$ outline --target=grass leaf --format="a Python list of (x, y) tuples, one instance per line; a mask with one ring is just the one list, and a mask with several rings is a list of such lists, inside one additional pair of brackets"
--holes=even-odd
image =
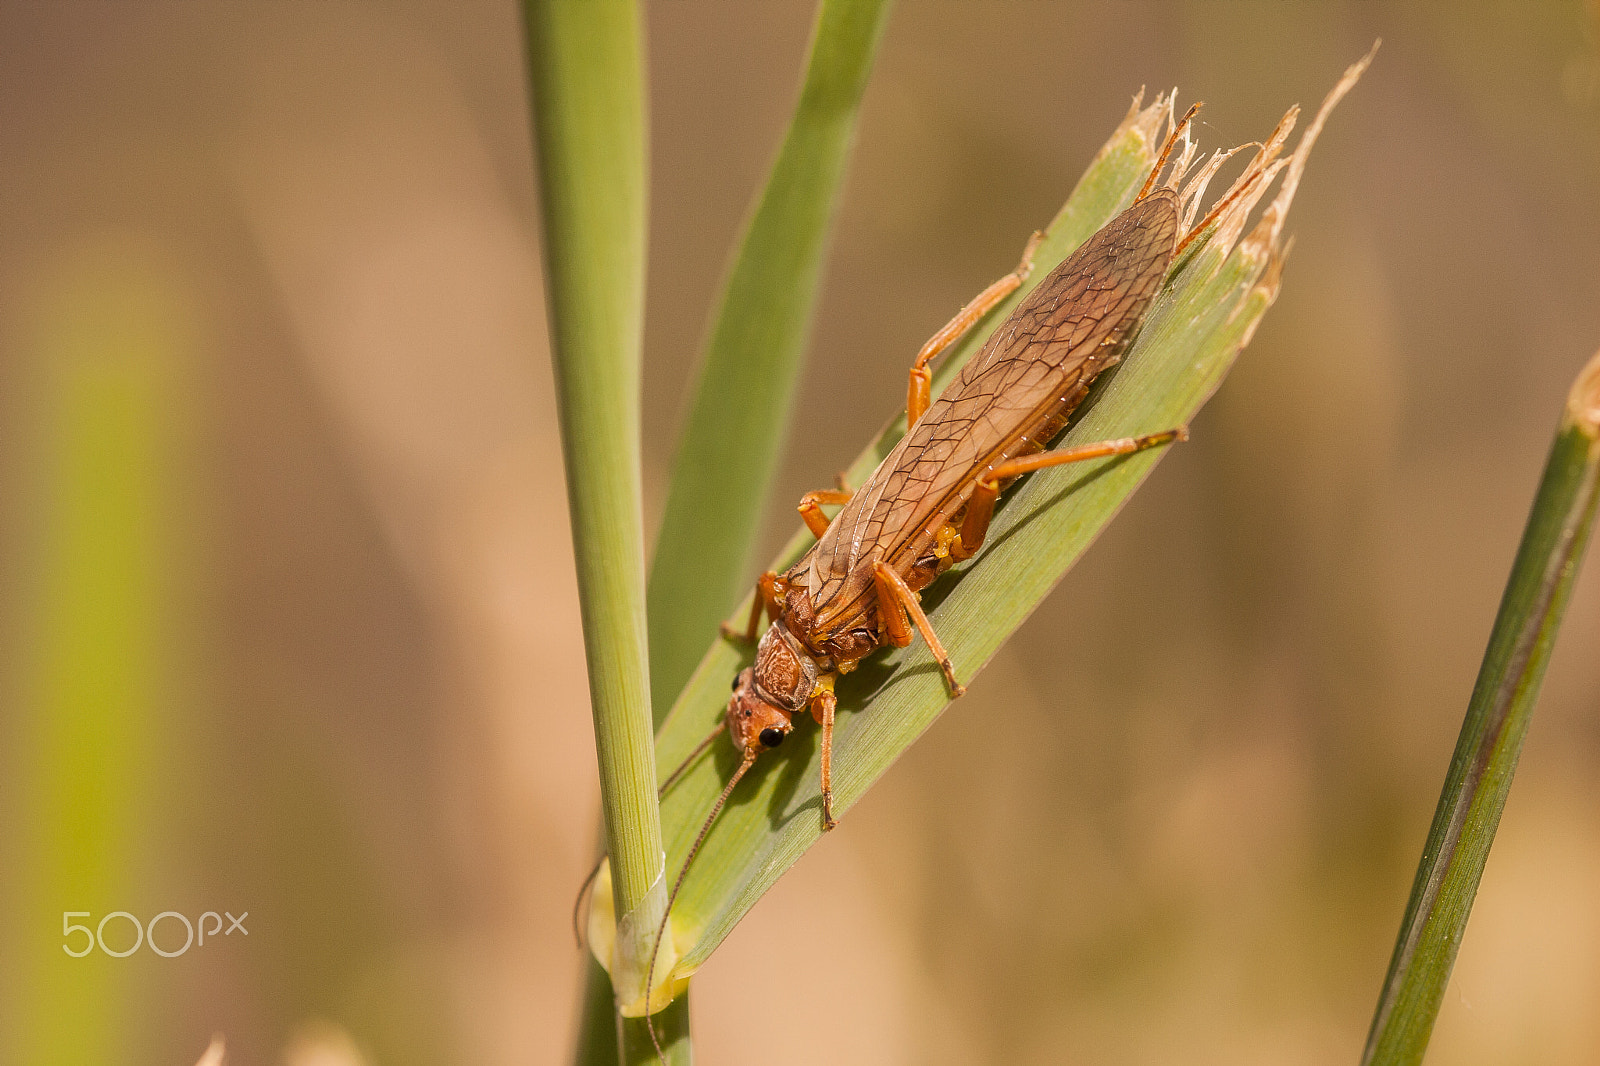
[(815, 23), (800, 98), (780, 152), (741, 243), (713, 327), (690, 414), (679, 444), (649, 582), (652, 689), (658, 713), (666, 710), (704, 652), (706, 637), (741, 591), (786, 427), (819, 287), (827, 237), (852, 144), (858, 109), (890, 8), (890, 0), (822, 0)]
[(540, 181), (548, 312), (607, 841), (616, 913), (625, 915), (610, 972), (622, 995), (642, 994), (645, 959), (666, 902), (648, 684), (639, 441), (640, 373), (645, 256), (646, 163), (644, 94), (639, 17), (633, 0), (527, 0), (524, 10)]
[[(1282, 262), (1281, 229), (1308, 152), (1327, 112), (1365, 67), (1366, 60), (1349, 69), (1288, 161), (1280, 194), (1248, 236), (1239, 241), (1246, 214), (1267, 183), (1242, 200), (1174, 270), (1121, 367), (1103, 377), (1061, 445), (1165, 429), (1189, 421), (1215, 388), (1275, 297)], [(963, 678), (972, 678), (1068, 569), (1160, 458), (1160, 451), (1041, 472), (1026, 479), (999, 511), (983, 553), (930, 586), (923, 599)], [(676, 971), (683, 977), (704, 961), (749, 908), (821, 833), (817, 731), (802, 729), (737, 788), (686, 879), (673, 912), (674, 936), (686, 949)], [(908, 648), (875, 655), (840, 681), (834, 771), (837, 810), (845, 812), (950, 702), (937, 669), (920, 639)], [(1102, 150), (1055, 221), (1037, 255), (1032, 284), (1132, 200), (1153, 162), (1157, 132), (1171, 113), (1168, 100), (1141, 111), (1134, 109)], [(657, 740), (660, 765), (674, 767), (722, 716), (731, 677), (749, 661), (749, 649), (719, 638), (712, 643), (664, 723)], [(730, 744), (721, 743), (691, 768), (663, 800), (663, 824), (671, 865), (677, 869), (736, 759)], [(1024, 286), (954, 351), (934, 383), (940, 389), (1032, 286)], [(857, 485), (902, 435), (903, 418), (896, 418), (851, 467), (847, 477)], [(798, 557), (810, 541), (802, 530), (774, 563), (780, 570)]]

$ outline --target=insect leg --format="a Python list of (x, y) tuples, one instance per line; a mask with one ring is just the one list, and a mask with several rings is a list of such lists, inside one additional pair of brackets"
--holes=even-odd
[(956, 679), (952, 663), (948, 655), (921, 606), (916, 595), (894, 569), (880, 560), (873, 565), (874, 583), (880, 609), (891, 643), (898, 647), (903, 647), (910, 643), (910, 631), (906, 621), (907, 614), (929, 646), (944, 675), (952, 696), (959, 697), (966, 690)]
[(776, 618), (779, 611), (776, 594), (778, 576), (775, 571), (767, 570), (758, 580), (755, 594), (745, 630), (742, 632), (736, 627), (724, 621), (720, 628), (721, 635), (727, 639), (754, 644), (763, 608), (767, 612), (769, 619)]
[(824, 820), (824, 831), (832, 830), (838, 824), (833, 814), (833, 798), (831, 782), (831, 764), (833, 733), (837, 700), (832, 690), (823, 690), (812, 699), (811, 708), (814, 717), (819, 721), (822, 730), (820, 778)]
[(814, 536), (820, 539), (828, 528), (830, 521), (822, 512), (821, 505), (838, 505), (848, 503), (854, 493), (847, 490), (815, 490), (804, 495), (797, 509), (803, 520)]
[(1033, 270), (1033, 255), (1046, 234), (1037, 230), (1026, 244), (1020, 263), (1014, 271), (993, 283), (969, 303), (928, 341), (919, 352), (910, 371), (907, 404), (907, 429), (915, 424), (930, 404), (931, 374), (928, 364), (1023, 283)]
[(980, 549), (985, 538), (1002, 484), (1025, 473), (1048, 467), (1097, 458), (1129, 454), (1175, 441), (1187, 440), (1188, 432), (1186, 425), (1174, 429), (1138, 437), (1120, 438), (1022, 457), (999, 464), (978, 482), (962, 523), (960, 536), (950, 544), (950, 554), (958, 560), (969, 559)]

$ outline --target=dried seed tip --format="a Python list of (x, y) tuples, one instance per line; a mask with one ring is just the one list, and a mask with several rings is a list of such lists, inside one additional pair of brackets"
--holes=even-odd
[(1293, 250), (1295, 241), (1292, 235), (1285, 242), (1281, 249), (1273, 253), (1266, 268), (1256, 286), (1265, 292), (1269, 301), (1275, 300), (1281, 285), (1281, 278), (1284, 267)]
[[(1357, 82), (1370, 64), (1381, 44), (1380, 38), (1364, 57), (1347, 68), (1337, 83), (1324, 99), (1315, 117), (1305, 131), (1289, 161), (1289, 169), (1278, 195), (1264, 212), (1263, 219), (1270, 242), (1275, 244), (1295, 194), (1311, 150), (1331, 112)], [(1291, 127), (1296, 108), (1284, 119)]]
[(1296, 104), (1288, 108), (1278, 125), (1263, 146), (1259, 161), (1259, 166), (1264, 166), (1277, 159), (1288, 137), (1293, 131), (1297, 123), (1301, 110), (1300, 105)]
[[(1143, 201), (1154, 188), (1176, 187), (1192, 160), (1195, 147), (1190, 136), (1190, 124), (1192, 119), (1201, 109), (1203, 104), (1198, 102), (1189, 108), (1182, 119), (1171, 125), (1144, 185), (1134, 199), (1134, 204)], [(1158, 179), (1171, 160), (1171, 155), (1181, 137), (1184, 145), (1177, 159), (1171, 161), (1171, 170), (1166, 181), (1158, 183)], [(1172, 109), (1169, 102), (1167, 121), (1172, 122)]]
[(1176, 188), (1183, 180), (1192, 166), (1199, 148), (1198, 143), (1191, 138), (1191, 126), (1185, 126), (1181, 138), (1183, 146), (1178, 155), (1171, 165), (1171, 175), (1166, 183), (1168, 187)]
[[(1242, 349), (1250, 344), (1257, 329), (1265, 317), (1264, 311), (1274, 303), (1280, 291), (1283, 268), (1295, 242), (1291, 236), (1281, 250), (1266, 249), (1267, 263), (1251, 291), (1251, 297), (1259, 295), (1265, 301), (1247, 325), (1238, 345)], [(1241, 300), (1230, 314), (1228, 319), (1230, 323), (1251, 304), (1251, 300)], [(1250, 250), (1241, 245), (1241, 253), (1246, 253)]]
[(1133, 107), (1100, 151), (1102, 155), (1120, 142), (1125, 135), (1131, 135), (1141, 140), (1152, 157), (1160, 144), (1159, 131), (1170, 118), (1172, 109), (1172, 97), (1165, 93), (1159, 93), (1151, 105), (1141, 107), (1144, 91), (1143, 87), (1133, 99)]
[(1234, 155), (1248, 147), (1262, 147), (1259, 143), (1254, 142), (1224, 150), (1220, 149), (1214, 150), (1211, 156), (1196, 175), (1185, 185), (1180, 194), (1180, 201), (1185, 205), (1182, 229), (1186, 233), (1192, 230), (1205, 192), (1210, 182), (1222, 165)]
[(1116, 132), (1120, 132), (1128, 127), (1135, 121), (1141, 110), (1146, 87), (1142, 85), (1134, 95), (1131, 100), (1129, 109), (1121, 122)]
[[(1209, 214), (1193, 227), (1178, 245), (1175, 258), (1180, 257), (1189, 245), (1205, 237), (1204, 245), (1213, 255), (1211, 271), (1215, 272), (1233, 251), (1246, 221), (1260, 199), (1266, 194), (1278, 172), (1287, 164), (1283, 160), (1261, 170), (1251, 165), (1224, 197), (1220, 198)], [(1239, 247), (1243, 255), (1264, 261), (1269, 248), (1248, 242)]]
[(1597, 352), (1578, 375), (1569, 394), (1565, 421), (1567, 425), (1578, 428), (1587, 435), (1600, 439), (1600, 352)]

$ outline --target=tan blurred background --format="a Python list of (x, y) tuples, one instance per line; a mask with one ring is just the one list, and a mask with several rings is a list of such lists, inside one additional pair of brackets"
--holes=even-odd
[[(568, 1055), (580, 969), (567, 909), (592, 855), (597, 797), (543, 314), (517, 9), (506, 3), (9, 3), (0, 4), (0, 915), (0, 1053), (6, 1063), (192, 1063), (220, 1031), (235, 1063), (557, 1063)], [(865, 106), (799, 408), (762, 555), (795, 526), (789, 501), (829, 479), (899, 402), (909, 355), (959, 304), (1013, 264), (1026, 234), (1050, 217), (1142, 83), (1206, 100), (1203, 145), (1260, 138), (1289, 103), (1313, 104), (1377, 35), (1385, 46), (1320, 143), (1289, 225), (1299, 238), (1281, 297), (1226, 386), (1144, 491), (957, 707), (747, 919), (694, 984), (697, 1047), (704, 1063), (1355, 1063), (1492, 616), (1568, 382), (1600, 342), (1600, 6), (1590, 3), (907, 2), (895, 12)], [(1578, 585), (1429, 1059), (1431, 1064), (1600, 1062), (1600, 560)], [(683, 392), (731, 239), (776, 147), (795, 90), (812, 4), (664, 1), (648, 6), (653, 168), (645, 417), (647, 516), (654, 527)], [(57, 915), (228, 911), (249, 928), (174, 957), (66, 958)]]

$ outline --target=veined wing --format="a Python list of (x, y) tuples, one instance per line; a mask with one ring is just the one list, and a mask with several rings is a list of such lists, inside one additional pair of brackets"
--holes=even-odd
[(1180, 223), (1176, 194), (1163, 188), (1116, 217), (1061, 263), (996, 331), (846, 505), (792, 575), (808, 586), (820, 634), (853, 624), (871, 591), (870, 566), (876, 557), (904, 572), (928, 549), (940, 526), (968, 500), (981, 473), (991, 465), (1044, 447), (1040, 432), (1055, 432), (1095, 375), (1114, 361), (1162, 283), (1176, 243)]

